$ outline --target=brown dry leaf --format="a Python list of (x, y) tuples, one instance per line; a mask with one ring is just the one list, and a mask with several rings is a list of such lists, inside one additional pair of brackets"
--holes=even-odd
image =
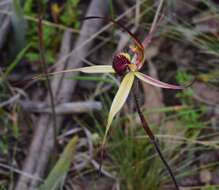
[[(144, 99), (144, 103), (143, 107), (147, 109), (145, 110), (149, 110), (155, 108), (159, 108), (164, 107), (163, 101), (163, 97), (161, 89), (153, 86), (146, 83), (142, 83), (142, 85), (144, 93), (145, 98)], [(148, 115), (148, 119), (149, 123), (152, 123), (158, 125), (160, 124), (164, 116), (164, 114), (159, 112), (160, 113), (156, 113)], [(153, 64), (149, 61), (148, 60), (149, 74), (150, 76), (156, 79), (158, 78), (157, 70), (156, 69)]]
[(76, 190), (88, 190), (92, 189), (101, 190), (110, 190), (112, 189), (114, 184), (113, 180), (109, 179), (110, 178), (100, 177), (102, 178), (90, 179), (86, 179), (86, 178), (82, 180), (78, 179), (72, 179), (74, 180), (70, 179), (68, 180), (68, 184), (72, 184), (72, 188)]
[(197, 0), (184, 0), (182, 1), (167, 1), (168, 5), (169, 3), (169, 7), (171, 14), (171, 15), (176, 14), (178, 14), (176, 15), (182, 18), (187, 18), (191, 13), (192, 12), (196, 11), (197, 8), (196, 8), (198, 4), (201, 1)]
[(215, 105), (219, 104), (219, 88), (215, 87), (216, 86), (211, 86), (207, 84), (200, 82), (195, 82), (192, 87), (194, 92), (194, 98), (199, 101), (210, 105)]
[(195, 25), (195, 30), (200, 33), (217, 33), (219, 28), (219, 26), (218, 15), (215, 13), (210, 12), (212, 11), (204, 11), (206, 12), (202, 12), (198, 15), (193, 18), (193, 22)]
[(152, 59), (156, 56), (157, 56), (159, 52), (159, 48), (164, 40), (163, 39), (159, 40), (155, 40), (157, 41), (153, 42), (153, 45), (149, 45), (149, 48), (148, 46), (145, 52), (145, 57), (147, 60), (151, 60)]
[(207, 169), (203, 169), (205, 170), (201, 170), (200, 175), (200, 181), (205, 184), (209, 184), (211, 181), (212, 177), (211, 172)]

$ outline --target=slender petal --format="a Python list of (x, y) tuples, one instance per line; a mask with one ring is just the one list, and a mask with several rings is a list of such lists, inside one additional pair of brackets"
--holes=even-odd
[(134, 72), (128, 72), (130, 73), (126, 74), (120, 85), (119, 89), (116, 95), (115, 96), (111, 106), (109, 114), (107, 123), (106, 130), (103, 141), (102, 145), (104, 145), (105, 144), (107, 135), (110, 128), (110, 126), (115, 115), (117, 114), (124, 104), (128, 96), (131, 89), (132, 85), (134, 81)]
[[(97, 65), (95, 66), (91, 66), (79, 68), (69, 69), (61, 71), (54, 72), (50, 73), (48, 73), (49, 77), (51, 75), (61, 74), (59, 73), (77, 72), (78, 71), (86, 73), (115, 73), (115, 71), (112, 66), (108, 65)], [(44, 75), (40, 75), (33, 78), (34, 79), (39, 79), (43, 77), (44, 77)]]
[(177, 89), (179, 90), (184, 88), (185, 87), (170, 84), (162, 82), (153, 78), (149, 76), (139, 72), (135, 72), (135, 76), (144, 82), (145, 82), (158, 87), (170, 89), (174, 89), (178, 90)]
[(97, 65), (95, 66), (91, 66), (79, 68), (65, 70), (52, 73), (50, 74), (64, 73), (69, 72), (73, 72), (78, 71), (86, 73), (115, 73), (115, 72), (112, 66), (108, 65)]

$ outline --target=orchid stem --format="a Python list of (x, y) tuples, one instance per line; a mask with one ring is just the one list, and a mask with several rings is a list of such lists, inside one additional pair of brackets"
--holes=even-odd
[(179, 190), (179, 186), (178, 185), (175, 177), (169, 165), (165, 159), (160, 149), (158, 140), (157, 140), (149, 126), (148, 123), (145, 118), (140, 108), (137, 95), (136, 96), (135, 88), (133, 92), (134, 96), (135, 102), (138, 114), (140, 118), (142, 125), (142, 126), (149, 138), (151, 143), (154, 145), (155, 149), (159, 156), (161, 160), (165, 166), (174, 183), (176, 190)]

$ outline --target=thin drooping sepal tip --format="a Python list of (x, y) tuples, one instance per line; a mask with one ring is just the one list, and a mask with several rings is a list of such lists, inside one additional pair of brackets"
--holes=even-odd
[(149, 76), (139, 72), (135, 72), (135, 76), (141, 80), (142, 81), (157, 87), (168, 89), (181, 90), (185, 88), (184, 86), (175, 85), (166, 83), (155, 79)]
[[(80, 71), (78, 72), (89, 73), (115, 73), (115, 71), (111, 65), (98, 65), (94, 66), (89, 66), (80, 68), (68, 69), (61, 71), (54, 72), (48, 73), (48, 76), (52, 76), (58, 74), (73, 72), (77, 72)], [(33, 80), (37, 80), (45, 78), (45, 75), (38, 75), (34, 77), (33, 76)]]
[(112, 122), (113, 118), (109, 118), (107, 122), (106, 130), (104, 136), (103, 141), (101, 145), (100, 156), (100, 160), (99, 169), (98, 172), (100, 176), (101, 174), (102, 166), (104, 154), (104, 150), (107, 138), (108, 133), (110, 128), (110, 126)]

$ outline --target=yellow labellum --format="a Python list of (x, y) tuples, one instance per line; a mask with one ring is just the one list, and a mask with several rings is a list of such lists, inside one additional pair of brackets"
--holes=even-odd
[(134, 81), (134, 76), (135, 78), (134, 72), (128, 72), (130, 73), (126, 74), (121, 83), (119, 89), (116, 94), (112, 103), (109, 114), (107, 122), (106, 130), (103, 141), (103, 145), (105, 144), (107, 135), (109, 131), (110, 127), (114, 117), (120, 110), (124, 104), (128, 96)]
[(136, 72), (137, 68), (136, 64), (129, 64), (128, 66), (130, 70), (134, 72), (135, 70)]

